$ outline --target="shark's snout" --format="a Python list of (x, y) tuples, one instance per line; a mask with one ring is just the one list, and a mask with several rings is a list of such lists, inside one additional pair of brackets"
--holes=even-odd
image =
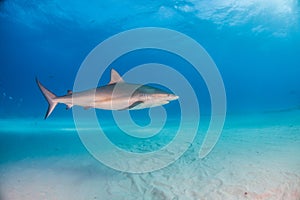
[(169, 101), (177, 100), (179, 97), (179, 96), (172, 94), (168, 94), (168, 97)]

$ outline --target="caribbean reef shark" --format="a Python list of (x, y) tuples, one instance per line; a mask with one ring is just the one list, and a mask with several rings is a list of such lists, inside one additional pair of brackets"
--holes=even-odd
[(174, 94), (165, 91), (157, 88), (145, 85), (135, 84), (125, 82), (119, 74), (113, 68), (111, 71), (111, 80), (107, 85), (79, 92), (74, 92), (74, 93), (70, 90), (68, 90), (67, 94), (63, 96), (57, 96), (53, 93), (47, 89), (36, 79), (38, 86), (43, 94), (49, 105), (44, 119), (48, 118), (58, 103), (66, 104), (68, 110), (75, 105), (84, 107), (86, 109), (93, 108), (109, 110), (132, 110), (141, 109), (164, 105), (170, 102), (179, 98), (179, 97)]

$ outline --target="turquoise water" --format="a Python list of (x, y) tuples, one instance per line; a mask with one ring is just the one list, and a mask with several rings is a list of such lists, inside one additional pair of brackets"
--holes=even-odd
[[(36, 2), (0, 1), (0, 178), (0, 199), (190, 199), (300, 199), (300, 73), (299, 58), (300, 46), (299, 5), (298, 1), (277, 0), (268, 2), (252, 1), (139, 1), (112, 1), (83, 3), (79, 1), (54, 1)], [(57, 95), (65, 95), (69, 89), (76, 89), (74, 84), (84, 61), (96, 46), (121, 32), (143, 27), (156, 27), (170, 29), (183, 34), (201, 45), (214, 61), (224, 84), (226, 95), (226, 113), (224, 127), (213, 149), (203, 158), (198, 155), (203, 147), (212, 115), (222, 124), (220, 113), (213, 113), (210, 86), (185, 55), (194, 55), (195, 49), (175, 37), (170, 37), (171, 47), (183, 49), (182, 55), (156, 48), (142, 48), (119, 55), (111, 64), (105, 65), (106, 56), (126, 47), (125, 43), (115, 45), (97, 57), (97, 61), (93, 66), (96, 74), (103, 73), (99, 80), (98, 87), (109, 83), (111, 69), (115, 69), (123, 76), (125, 81), (140, 83), (145, 79), (152, 86), (167, 90), (178, 89), (173, 92), (181, 97), (159, 108), (130, 111), (129, 116), (135, 122), (134, 126), (121, 117), (122, 126), (116, 123), (112, 111), (96, 109), (96, 116), (106, 137), (116, 148), (112, 149), (101, 143), (99, 129), (95, 127), (91, 118), (83, 118), (93, 111), (76, 107), (83, 116), (81, 128), (74, 121), (73, 109), (66, 110), (65, 105), (59, 104), (48, 119), (43, 120), (48, 106), (35, 81), (36, 76), (50, 90)], [(182, 81), (160, 67), (131, 77), (129, 71), (149, 63), (157, 67), (157, 63), (168, 66), (179, 73), (194, 92), (196, 96), (187, 96)], [(131, 153), (145, 154), (162, 150), (161, 154), (136, 161), (116, 152), (118, 148)], [(137, 46), (148, 39), (139, 34), (129, 43)], [(154, 45), (163, 45), (166, 41), (157, 36)], [(175, 143), (178, 129), (184, 130), (181, 139)], [(210, 68), (201, 61), (201, 56), (196, 56), (201, 62), (200, 68)], [(211, 85), (218, 83), (218, 78), (211, 77)], [(92, 77), (86, 76), (84, 83), (88, 85)], [(133, 169), (146, 173), (129, 173)], [(181, 126), (182, 115), (187, 121)], [(104, 161), (116, 164), (113, 168)], [(156, 168), (161, 165), (170, 160), (168, 165)], [(222, 100), (221, 90), (216, 92)], [(200, 121), (196, 118), (199, 110)], [(196, 98), (198, 105), (192, 104)], [(160, 126), (165, 117), (166, 123)], [(161, 83), (173, 83), (168, 86)], [(184, 110), (179, 110), (185, 104)]]

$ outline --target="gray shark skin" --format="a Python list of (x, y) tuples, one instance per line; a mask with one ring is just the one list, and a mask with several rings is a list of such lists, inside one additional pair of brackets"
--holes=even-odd
[(58, 103), (66, 104), (68, 110), (74, 106), (74, 105), (83, 107), (86, 109), (93, 108), (109, 110), (134, 110), (147, 108), (164, 105), (170, 102), (179, 98), (179, 97), (173, 94), (157, 88), (145, 85), (135, 84), (125, 82), (117, 72), (113, 68), (111, 71), (111, 79), (108, 85), (103, 86), (96, 88), (79, 92), (73, 92), (69, 89), (67, 94), (63, 96), (57, 96), (53, 93), (47, 89), (36, 79), (39, 88), (47, 101), (49, 105), (44, 119), (48, 118)]

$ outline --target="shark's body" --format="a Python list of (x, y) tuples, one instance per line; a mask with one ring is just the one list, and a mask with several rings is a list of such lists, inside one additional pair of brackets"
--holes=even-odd
[(131, 110), (148, 108), (162, 105), (166, 104), (170, 101), (178, 99), (178, 96), (164, 91), (160, 89), (144, 85), (128, 83), (126, 83), (116, 71), (112, 69), (111, 74), (111, 80), (108, 85), (102, 86), (97, 88), (84, 91), (80, 92), (73, 92), (69, 90), (67, 94), (63, 96), (57, 96), (47, 89), (37, 80), (37, 83), (44, 96), (48, 102), (49, 106), (46, 114), (45, 119), (51, 114), (57, 104), (60, 103), (66, 104), (68, 109), (75, 105), (84, 107), (86, 109), (91, 108), (95, 108), (109, 110), (124, 110), (129, 109)]

